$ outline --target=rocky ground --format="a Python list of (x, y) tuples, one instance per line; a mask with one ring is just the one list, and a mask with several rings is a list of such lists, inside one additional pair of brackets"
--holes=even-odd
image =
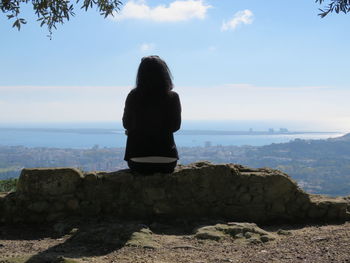
[(201, 263), (208, 262), (218, 263), (231, 262), (319, 262), (350, 262), (350, 223), (326, 225), (293, 225), (257, 226), (253, 224), (222, 222), (177, 222), (173, 223), (165, 222), (161, 223), (141, 222), (117, 222), (110, 220), (79, 223), (75, 222), (63, 222), (52, 225), (30, 226), (26, 225), (6, 226), (0, 226), (0, 263), (43, 262), (141, 262), (146, 263), (155, 262), (159, 263), (172, 262), (176, 263), (185, 262)]

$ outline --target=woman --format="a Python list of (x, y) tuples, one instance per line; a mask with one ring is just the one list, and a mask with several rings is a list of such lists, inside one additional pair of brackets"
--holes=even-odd
[(126, 130), (127, 140), (125, 155), (124, 160), (126, 160), (130, 169), (141, 173), (148, 174), (157, 172), (168, 173), (172, 173), (178, 161), (178, 152), (174, 140), (173, 133), (179, 129), (181, 124), (181, 107), (179, 97), (177, 93), (172, 91), (173, 87), (172, 78), (169, 68), (163, 60), (157, 56), (150, 56), (142, 58), (137, 75), (136, 86), (128, 95), (125, 104), (123, 119), (123, 125)]

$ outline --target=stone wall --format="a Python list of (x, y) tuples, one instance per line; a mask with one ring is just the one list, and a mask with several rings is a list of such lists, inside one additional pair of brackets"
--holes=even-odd
[(350, 219), (350, 201), (345, 198), (334, 198), (308, 194), (301, 190), (289, 176), (277, 170), (265, 168), (253, 169), (239, 165), (229, 164), (216, 165), (205, 162), (201, 162), (183, 166), (179, 166), (173, 174), (156, 174), (149, 176), (134, 174), (127, 170), (108, 173), (104, 172), (84, 173), (76, 169), (68, 168), (51, 168), (23, 169), (18, 184), (16, 192), (0, 196), (0, 221), (5, 222), (32, 222), (36, 223), (57, 221), (72, 217), (81, 217), (114, 216), (120, 219), (156, 219), (160, 218), (169, 219), (225, 219), (233, 221), (244, 221), (260, 223), (268, 223), (276, 221), (285, 222), (297, 222), (310, 220), (317, 221), (342, 221)]

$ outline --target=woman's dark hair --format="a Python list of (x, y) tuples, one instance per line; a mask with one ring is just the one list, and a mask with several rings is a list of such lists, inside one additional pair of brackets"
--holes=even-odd
[(170, 71), (167, 65), (160, 57), (156, 56), (148, 56), (142, 58), (141, 62), (138, 69), (136, 81), (136, 90), (142, 91), (148, 93), (165, 93), (173, 89), (172, 76)]

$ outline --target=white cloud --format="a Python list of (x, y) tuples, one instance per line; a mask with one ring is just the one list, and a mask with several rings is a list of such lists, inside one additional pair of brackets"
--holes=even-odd
[(154, 50), (155, 46), (153, 43), (142, 43), (140, 46), (140, 51), (143, 52), (149, 52)]
[(133, 0), (126, 3), (122, 10), (118, 13), (114, 15), (113, 19), (119, 21), (117, 20), (134, 19), (138, 19), (149, 20), (157, 22), (171, 22), (184, 21), (192, 19), (205, 19), (207, 11), (212, 6), (205, 4), (203, 0), (178, 0), (171, 3), (167, 6), (163, 5), (159, 5), (154, 7), (147, 6), (146, 1), (133, 1)]
[[(271, 86), (261, 86), (249, 84), (236, 84), (232, 84), (207, 87), (176, 87), (176, 91), (180, 94), (181, 102), (183, 106), (183, 119), (202, 120), (215, 120), (220, 119), (225, 120), (278, 120), (307, 122), (314, 123), (318, 122), (328, 124), (328, 130), (350, 130), (350, 122), (345, 122), (350, 116), (345, 116), (350, 110), (348, 99), (350, 95), (350, 90), (324, 86), (287, 86), (283, 87)], [(340, 120), (339, 117), (345, 117)]]
[(223, 22), (221, 29), (223, 31), (231, 30), (235, 30), (240, 24), (252, 24), (254, 15), (253, 12), (247, 9), (245, 10), (236, 12), (231, 20)]
[[(323, 123), (325, 130), (350, 130), (350, 108), (348, 100), (350, 96), (350, 90), (329, 86), (262, 86), (245, 83), (230, 83), (232, 84), (204, 87), (176, 86), (174, 90), (179, 93), (183, 110), (182, 114), (183, 120), (271, 120), (300, 121), (310, 124), (310, 130), (315, 129), (314, 122)], [(132, 86), (96, 87), (8, 87), (0, 86), (0, 123), (15, 122), (54, 122), (85, 121), (89, 122), (100, 121), (113, 121), (121, 119), (127, 94), (131, 90)]]
[(65, 86), (49, 87), (0, 87), (0, 96), (4, 102), (0, 104), (0, 124), (6, 122), (51, 122), (90, 121), (101, 121), (120, 120), (122, 116), (126, 96), (132, 87), (121, 86), (109, 87), (69, 87)]

